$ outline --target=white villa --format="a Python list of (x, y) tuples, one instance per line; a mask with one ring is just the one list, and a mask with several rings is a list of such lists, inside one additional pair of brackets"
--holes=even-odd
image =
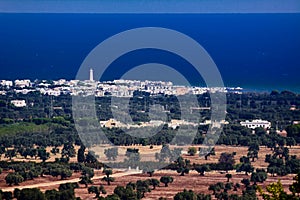
[(11, 104), (12, 104), (16, 107), (25, 107), (26, 105), (26, 104), (25, 100), (11, 100)]
[(240, 122), (241, 126), (248, 127), (246, 128), (254, 129), (260, 127), (266, 129), (270, 129), (271, 127), (271, 122), (265, 120), (257, 119), (256, 120), (252, 120), (252, 121), (247, 120), (244, 122)]

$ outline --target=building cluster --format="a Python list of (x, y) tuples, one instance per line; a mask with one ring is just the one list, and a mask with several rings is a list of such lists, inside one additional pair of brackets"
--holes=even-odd
[(171, 128), (174, 129), (178, 128), (180, 125), (184, 125), (193, 126), (195, 127), (199, 125), (198, 123), (194, 123), (183, 120), (178, 120), (172, 119), (170, 122), (166, 123), (164, 121), (158, 120), (152, 120), (148, 122), (139, 122), (138, 124), (134, 123), (134, 124), (127, 123), (123, 123), (115, 119), (111, 119), (104, 121), (100, 121), (100, 125), (101, 127), (110, 128), (124, 128), (128, 129), (132, 128), (151, 127), (157, 127), (166, 124)]
[(217, 121), (212, 122), (211, 120), (205, 120), (204, 122), (200, 123), (189, 122), (189, 121), (173, 119), (171, 120), (167, 123), (161, 120), (151, 120), (148, 122), (139, 122), (138, 124), (134, 123), (130, 124), (131, 123), (124, 123), (115, 119), (111, 118), (111, 119), (103, 121), (100, 121), (100, 125), (101, 127), (110, 128), (124, 128), (128, 129), (132, 128), (151, 127), (157, 127), (162, 125), (167, 124), (169, 128), (175, 129), (183, 125), (188, 126), (196, 127), (200, 125), (212, 125), (212, 127), (221, 127), (221, 125), (228, 124), (230, 122), (223, 120), (220, 122), (215, 122)]
[[(44, 80), (31, 82), (29, 79), (12, 81), (8, 80), (0, 80), (0, 95), (6, 95), (8, 91), (12, 91), (18, 93), (26, 94), (30, 92), (39, 92), (43, 95), (55, 96), (66, 95), (79, 96), (77, 95), (86, 96), (93, 95), (97, 97), (107, 96), (124, 97), (132, 97), (135, 91), (144, 92), (150, 95), (173, 95), (202, 94), (207, 92), (211, 93), (220, 92), (225, 92), (241, 93), (242, 87), (234, 88), (216, 87), (212, 88), (204, 87), (178, 86), (172, 84), (172, 82), (164, 81), (118, 80), (101, 82), (99, 81), (95, 81), (93, 77), (93, 71), (91, 68), (90, 72), (90, 76), (88, 80), (67, 80), (63, 79), (52, 81), (48, 81)], [(134, 127), (157, 126), (164, 122), (160, 121), (153, 121), (130, 125), (117, 121), (114, 118), (109, 120), (100, 122), (101, 126), (110, 128), (117, 127), (123, 127), (130, 128)], [(250, 129), (254, 129), (260, 127), (266, 129), (271, 129), (271, 123), (267, 121), (259, 119), (256, 120), (240, 122), (241, 125)], [(168, 125), (174, 129), (180, 125), (191, 125), (195, 126), (200, 124), (191, 124), (187, 122), (179, 120), (172, 120)], [(27, 105), (25, 100), (20, 100), (16, 99), (9, 102), (16, 107), (26, 107)], [(199, 125), (207, 125), (211, 124), (214, 126), (219, 126), (222, 124), (229, 124), (226, 120), (218, 123), (207, 120)], [(296, 108), (292, 107), (291, 110)], [(211, 109), (208, 106), (207, 109)]]
[[(208, 92), (212, 93), (221, 92), (233, 92), (240, 93), (243, 88), (234, 88), (216, 87), (212, 88), (204, 87), (178, 86), (169, 81), (153, 81), (147, 80), (143, 81), (139, 80), (122, 80), (106, 81), (102, 82), (94, 80), (93, 71), (94, 70), (90, 69), (89, 78), (86, 80), (70, 80), (62, 79), (50, 81), (48, 80), (39, 80), (31, 81), (28, 79), (10, 81), (12, 80), (0, 80), (0, 95), (5, 95), (9, 92), (25, 94), (32, 92), (38, 92), (43, 95), (54, 96), (66, 95), (77, 96), (92, 96), (101, 97), (105, 96), (124, 97), (132, 97), (135, 91), (146, 93), (150, 95), (182, 95), (193, 94), (191, 95), (202, 94)], [(16, 99), (11, 101), (11, 104), (17, 107), (23, 107), (27, 106), (25, 100)]]
[(171, 95), (202, 94), (208, 92), (212, 93), (219, 92), (230, 92), (241, 93), (242, 89), (239, 87), (235, 88), (215, 87), (211, 88), (205, 87), (176, 86), (171, 82), (165, 81), (151, 81), (147, 80), (143, 81), (137, 80), (118, 80), (102, 82), (94, 80), (93, 69), (90, 69), (89, 76), (88, 80), (68, 80), (62, 79), (54, 81), (48, 81), (44, 80), (31, 82), (29, 79), (12, 81), (8, 80), (0, 80), (0, 95), (5, 95), (7, 90), (13, 88), (14, 93), (19, 93), (26, 94), (30, 92), (37, 91), (44, 95), (58, 96), (67, 94), (75, 96), (79, 95), (88, 96), (93, 95), (98, 97), (105, 96), (127, 97), (131, 97), (135, 91), (139, 91), (148, 93), (151, 95)]

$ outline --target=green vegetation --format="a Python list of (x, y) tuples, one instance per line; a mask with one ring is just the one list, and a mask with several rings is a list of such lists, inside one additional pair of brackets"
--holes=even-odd
[(168, 187), (168, 184), (173, 182), (173, 178), (169, 176), (164, 176), (160, 178), (160, 183), (161, 181), (164, 185), (165, 183), (165, 187)]
[(197, 152), (197, 149), (194, 147), (189, 147), (188, 152), (188, 153), (190, 156), (194, 156)]
[[(213, 195), (203, 194), (197, 194), (192, 191), (186, 190), (175, 195), (174, 199), (211, 199), (211, 195), (218, 199), (256, 199), (256, 190), (258, 185), (266, 180), (267, 176), (281, 176), (298, 173), (300, 169), (300, 161), (297, 155), (290, 155), (289, 148), (300, 143), (300, 126), (291, 122), (300, 120), (300, 110), (290, 110), (291, 105), (299, 109), (300, 103), (300, 95), (287, 92), (272, 92), (271, 94), (263, 93), (227, 94), (228, 103), (226, 120), (230, 123), (224, 126), (217, 144), (222, 144), (234, 146), (248, 146), (248, 154), (240, 158), (239, 162), (235, 163), (234, 153), (222, 152), (217, 163), (208, 163), (200, 165), (193, 164), (187, 159), (180, 158), (181, 148), (171, 149), (167, 144), (173, 140), (178, 131), (166, 125), (156, 134), (148, 138), (139, 138), (128, 135), (118, 128), (109, 129), (103, 128), (107, 137), (116, 145), (128, 145), (137, 144), (154, 146), (155, 145), (163, 145), (161, 151), (154, 156), (160, 163), (173, 162), (164, 169), (176, 170), (179, 176), (188, 175), (190, 170), (195, 170), (203, 177), (207, 171), (215, 170), (245, 172), (249, 178), (244, 179), (239, 183), (231, 182), (234, 175), (226, 174), (227, 181), (224, 183), (220, 182), (209, 186), (208, 190), (212, 191)], [(104, 166), (97, 161), (94, 153), (90, 151), (86, 154), (86, 149), (97, 143), (97, 140), (91, 139), (83, 145), (76, 131), (71, 110), (71, 97), (66, 94), (58, 97), (42, 96), (37, 93), (24, 94), (10, 94), (6, 96), (0, 95), (0, 153), (9, 161), (0, 161), (0, 172), (7, 173), (5, 180), (8, 185), (17, 185), (25, 181), (48, 175), (62, 179), (68, 179), (75, 172), (81, 172), (80, 182), (99, 199), (140, 199), (159, 186), (160, 182), (166, 187), (175, 180), (169, 176), (163, 176), (159, 180), (152, 178), (146, 180), (140, 180), (134, 183), (128, 183), (125, 187), (119, 186), (115, 188), (114, 193), (106, 197), (102, 197), (106, 192), (103, 186), (93, 186), (92, 178), (94, 174), (93, 168), (98, 169)], [(168, 120), (175, 119), (180, 119), (180, 107), (176, 96), (149, 96), (139, 93), (130, 99), (130, 113), (135, 123), (149, 121), (147, 114), (150, 105), (159, 104), (166, 108)], [(59, 190), (48, 190), (44, 193), (37, 189), (30, 189), (16, 190), (12, 192), (0, 192), (0, 199), (76, 199), (74, 190), (78, 187), (78, 184), (65, 184), (60, 186)], [(126, 152), (126, 160), (122, 163), (115, 162), (118, 155), (118, 148), (105, 149), (104, 154), (108, 160), (120, 167), (125, 163), (133, 167), (138, 166), (152, 177), (154, 170), (159, 168), (156, 162), (140, 162), (141, 155), (138, 149), (128, 148)], [(287, 194), (282, 188), (280, 181), (267, 186), (266, 191), (258, 189), (263, 199), (299, 199), (299, 173), (294, 179), (294, 183), (289, 186), (291, 194)], [(107, 120), (113, 117), (109, 109), (110, 97), (96, 98), (98, 120)], [(272, 128), (267, 131), (261, 128), (251, 130), (240, 125), (239, 121), (257, 119), (260, 118), (272, 122)], [(261, 146), (269, 147), (270, 153), (266, 155), (265, 160), (268, 164), (267, 169), (254, 169), (254, 164), (258, 158)], [(198, 131), (191, 146), (202, 143), (206, 136), (208, 125), (198, 126)], [(29, 107), (17, 108), (7, 103), (16, 98), (25, 98)], [(210, 106), (209, 94), (198, 95), (199, 106)], [(109, 186), (114, 180), (111, 169), (104, 168), (104, 180)], [(41, 163), (29, 162), (14, 162), (15, 158), (33, 159), (42, 161)], [(97, 121), (86, 118), (78, 122), (92, 127)], [(199, 111), (203, 120), (209, 119), (211, 114), (209, 110)], [(190, 136), (189, 130), (182, 126), (183, 136), (178, 139), (184, 141), (185, 137)], [(196, 147), (190, 147), (187, 152), (191, 156), (197, 155)], [(288, 132), (286, 137), (277, 134), (276, 129), (284, 129)], [(214, 149), (207, 155), (199, 155), (207, 160), (216, 153)], [(54, 161), (49, 163), (49, 158), (53, 155), (62, 155)], [(241, 195), (231, 194), (230, 190), (237, 191), (240, 187), (242, 191)], [(78, 163), (69, 163), (70, 159), (76, 156)], [(77, 153), (75, 150), (75, 145), (81, 146)], [(51, 109), (51, 101), (54, 106), (60, 109)], [(141, 131), (147, 132), (151, 130), (146, 128)], [(50, 147), (51, 151), (45, 148)], [(181, 141), (176, 141), (179, 145)]]
[(294, 182), (291, 186), (290, 184), (290, 188), (289, 188), (292, 193), (293, 194), (287, 194), (284, 190), (280, 180), (280, 178), (277, 182), (273, 183), (272, 183), (266, 187), (267, 193), (259, 186), (258, 185), (258, 190), (260, 194), (264, 200), (299, 200), (299, 178), (298, 178), (300, 174), (298, 172), (298, 175), (293, 179), (297, 182)]
[(95, 198), (99, 198), (101, 193), (104, 194), (106, 194), (106, 190), (105, 190), (103, 185), (99, 186), (101, 187), (91, 186), (88, 188), (88, 193), (95, 193), (96, 197), (95, 195)]
[(20, 123), (8, 124), (1, 124), (0, 127), (0, 138), (2, 135), (2, 137), (7, 135), (12, 136), (17, 134), (34, 133), (49, 133), (50, 129), (50, 125), (48, 124), (42, 124), (38, 125), (33, 123), (27, 122), (18, 122)]
[(102, 180), (107, 182), (108, 185), (111, 185), (109, 184), (115, 180), (112, 176), (111, 178), (110, 175), (112, 175), (112, 170), (106, 169), (104, 169), (103, 172), (106, 176), (102, 178)]
[(180, 176), (184, 176), (184, 175), (189, 173), (190, 167), (190, 160), (184, 159), (181, 157), (179, 157), (175, 162), (177, 166), (177, 172), (178, 174), (179, 172)]

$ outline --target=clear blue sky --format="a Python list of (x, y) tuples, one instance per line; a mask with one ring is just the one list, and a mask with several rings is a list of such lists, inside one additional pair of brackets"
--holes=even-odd
[(97, 1), (91, 0), (46, 0), (42, 1), (36, 0), (0, 0), (0, 12), (19, 13), (88, 13), (300, 13), (300, 0), (101, 0)]

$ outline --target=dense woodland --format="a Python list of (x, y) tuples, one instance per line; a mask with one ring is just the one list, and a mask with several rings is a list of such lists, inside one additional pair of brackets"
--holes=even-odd
[[(227, 111), (226, 120), (230, 123), (224, 126), (217, 144), (221, 144), (248, 147), (248, 155), (239, 158), (239, 163), (234, 162), (235, 153), (222, 153), (218, 163), (212, 163), (197, 165), (179, 156), (181, 152), (180, 148), (171, 150), (168, 145), (177, 133), (177, 129), (172, 129), (166, 125), (154, 136), (146, 139), (133, 137), (124, 133), (120, 128), (104, 129), (107, 137), (116, 145), (131, 145), (136, 144), (145, 145), (163, 145), (162, 150), (154, 156), (160, 163), (171, 162), (165, 169), (176, 170), (180, 176), (188, 175), (190, 170), (196, 170), (200, 176), (205, 176), (205, 171), (218, 170), (225, 171), (234, 170), (251, 175), (240, 183), (230, 183), (231, 174), (226, 173), (227, 182), (209, 186), (208, 190), (213, 191), (213, 195), (218, 199), (256, 199), (256, 190), (265, 199), (299, 199), (299, 174), (295, 177), (295, 181), (290, 187), (291, 195), (280, 190), (281, 185), (280, 181), (267, 187), (268, 194), (255, 185), (259, 182), (264, 182), (268, 176), (283, 176), (289, 174), (296, 174), (300, 172), (300, 159), (295, 155), (290, 155), (288, 147), (300, 144), (300, 125), (293, 125), (293, 121), (300, 121), (300, 95), (288, 91), (280, 92), (274, 91), (270, 93), (263, 93), (227, 94)], [(76, 131), (72, 115), (72, 97), (66, 95), (57, 97), (40, 95), (37, 91), (26, 95), (9, 92), (6, 96), (0, 96), (0, 156), (4, 155), (10, 161), (0, 161), (0, 171), (10, 171), (4, 180), (9, 185), (17, 185), (22, 182), (47, 175), (64, 179), (71, 177), (73, 172), (81, 172), (80, 184), (85, 185), (90, 193), (95, 193), (97, 199), (140, 199), (144, 197), (145, 193), (150, 192), (161, 182), (166, 187), (173, 182), (172, 177), (163, 177), (159, 180), (150, 178), (157, 162), (138, 163), (144, 172), (149, 174), (149, 180), (132, 183), (128, 183), (126, 187), (117, 187), (112, 195), (105, 198), (100, 195), (106, 193), (104, 186), (91, 186), (94, 169), (103, 169), (103, 174), (107, 175), (103, 179), (108, 185), (113, 182), (112, 171), (103, 164), (98, 162), (93, 153), (85, 151), (94, 143), (87, 143), (83, 145)], [(147, 114), (150, 105), (159, 103), (167, 110), (169, 119), (180, 119), (180, 108), (176, 96), (150, 96), (146, 94), (136, 93), (134, 97), (130, 99), (130, 115), (136, 123), (150, 120)], [(0, 192), (0, 199), (71, 199), (76, 199), (74, 191), (78, 187), (78, 183), (61, 185), (59, 190), (53, 190), (43, 193), (37, 189), (30, 189), (16, 190), (12, 193), (8, 192)], [(110, 97), (96, 98), (96, 104), (98, 120), (106, 120), (113, 117), (110, 108)], [(263, 119), (272, 122), (272, 128), (267, 131), (259, 127), (253, 131), (239, 125), (239, 121), (252, 119)], [(266, 155), (265, 160), (268, 164), (267, 169), (254, 169), (252, 164), (257, 158), (261, 146), (265, 146), (270, 149), (270, 154)], [(211, 199), (212, 195), (200, 194), (185, 190), (176, 195), (173, 199)], [(140, 154), (138, 149), (127, 148), (125, 162), (135, 163), (140, 161)], [(209, 126), (199, 126), (193, 144), (202, 144)], [(210, 105), (209, 94), (198, 95), (199, 106), (206, 107)], [(14, 99), (25, 99), (28, 106), (21, 108), (15, 107), (9, 102)], [(113, 161), (118, 155), (118, 149), (109, 149), (104, 153), (108, 159)], [(26, 158), (28, 157), (43, 161), (41, 163), (31, 162), (17, 162), (13, 160), (16, 156)], [(243, 192), (242, 196), (228, 194), (228, 190), (236, 190), (243, 185)], [(203, 121), (210, 118), (210, 111), (200, 111)], [(190, 146), (188, 154), (192, 156), (198, 154), (199, 150)], [(56, 158), (54, 162), (46, 162), (54, 154), (60, 154), (61, 158)], [(276, 130), (287, 130), (287, 137), (277, 134)], [(68, 162), (73, 157), (77, 157), (77, 163)], [(79, 151), (75, 150), (74, 145), (80, 146)], [(213, 150), (205, 158), (215, 154)], [(46, 151), (46, 147), (51, 147), (51, 152)], [(273, 188), (279, 188), (273, 195)], [(123, 163), (119, 163), (120, 168)], [(85, 123), (84, 119), (81, 123)]]
[[(9, 138), (13, 138), (14, 144), (18, 144), (19, 137), (25, 140), (30, 140), (28, 145), (37, 144), (37, 145), (52, 146), (62, 145), (66, 138), (80, 144), (72, 117), (72, 97), (67, 95), (62, 95), (57, 97), (40, 95), (38, 92), (32, 92), (25, 95), (8, 92), (6, 96), (0, 95), (0, 133), (1, 139), (9, 140), (3, 144), (12, 145)], [(239, 122), (245, 120), (260, 119), (269, 120), (272, 124), (271, 133), (280, 130), (286, 129), (288, 132), (288, 137), (292, 137), (299, 143), (300, 138), (297, 134), (298, 126), (289, 126), (295, 121), (300, 120), (300, 109), (290, 110), (291, 107), (299, 108), (300, 104), (300, 95), (286, 91), (279, 93), (275, 91), (271, 93), (247, 93), (243, 94), (227, 93), (227, 112), (226, 119), (230, 125), (225, 125), (218, 143), (232, 145), (249, 145), (250, 140), (259, 140), (260, 143), (265, 143), (259, 136), (265, 133), (263, 130), (256, 130), (257, 134), (252, 135), (250, 130), (240, 126)], [(134, 97), (130, 99), (130, 114), (134, 122), (148, 121), (149, 117), (147, 113), (150, 104), (161, 104), (168, 112), (169, 119), (180, 119), (180, 107), (176, 96), (156, 96), (152, 97), (144, 94), (136, 93)], [(146, 140), (127, 136), (123, 134), (121, 129), (105, 130), (110, 140), (117, 145), (143, 144), (158, 144), (169, 143), (176, 133), (176, 130), (165, 127), (154, 136)], [(110, 108), (111, 101), (110, 97), (95, 98), (98, 120), (107, 120), (113, 117)], [(199, 126), (199, 131), (193, 143), (202, 143), (205, 134), (209, 126)], [(210, 101), (209, 94), (198, 95), (199, 106), (210, 106)], [(21, 108), (14, 107), (10, 102), (13, 99), (25, 99), (28, 106)], [(205, 110), (200, 113), (202, 120), (210, 119), (210, 111)], [(90, 119), (82, 119), (81, 123), (87, 123)]]

